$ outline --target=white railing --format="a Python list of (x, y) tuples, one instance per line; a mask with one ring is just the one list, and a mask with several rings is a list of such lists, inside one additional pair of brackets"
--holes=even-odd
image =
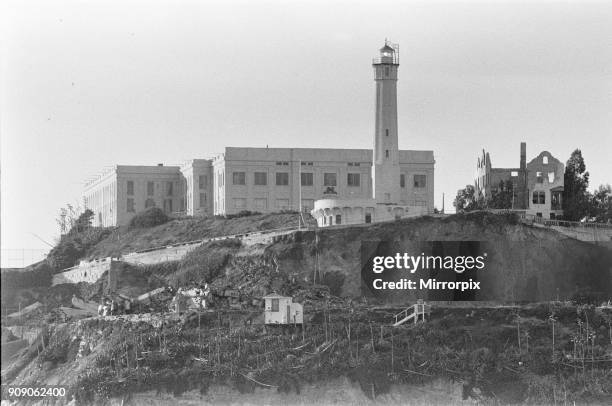
[[(419, 321), (419, 316), (424, 323), (425, 321), (425, 314), (430, 312), (431, 306), (426, 304), (420, 299), (417, 303), (412, 306), (407, 308), (400, 312), (394, 315), (395, 320), (393, 326), (398, 326), (412, 319), (414, 320), (414, 325)], [(408, 314), (410, 310), (412, 313)]]

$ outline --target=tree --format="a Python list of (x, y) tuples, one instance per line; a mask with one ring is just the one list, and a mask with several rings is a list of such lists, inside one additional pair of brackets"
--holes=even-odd
[(455, 207), (457, 212), (467, 211), (478, 210), (482, 209), (485, 205), (484, 198), (475, 196), (475, 189), (473, 185), (465, 185), (467, 186), (463, 189), (458, 190), (457, 195), (453, 203), (454, 207)]
[(171, 219), (160, 209), (155, 207), (152, 207), (138, 213), (132, 217), (129, 224), (130, 228), (145, 228), (154, 227), (166, 223)]
[(94, 214), (94, 213), (91, 209), (87, 209), (82, 213), (80, 214), (73, 226), (71, 230), (72, 231), (73, 229), (79, 232), (83, 231), (91, 227), (92, 225), (92, 221)]
[(605, 223), (612, 222), (612, 188), (609, 183), (605, 185), (600, 185), (597, 190), (595, 190), (591, 197), (590, 204), (590, 216), (595, 218), (597, 222)]
[(589, 214), (589, 199), (587, 189), (589, 181), (589, 173), (587, 172), (583, 157), (580, 149), (576, 149), (571, 155), (566, 164), (564, 176), (564, 186), (563, 199), (562, 203), (564, 212), (564, 216), (567, 220), (574, 221), (578, 221)]
[[(60, 228), (60, 235), (63, 235), (71, 231), (75, 226), (83, 214), (79, 205), (74, 206), (71, 204), (67, 204), (65, 208), (64, 207), (60, 208), (59, 212), (58, 217), (56, 221)], [(93, 217), (93, 211), (92, 214)]]

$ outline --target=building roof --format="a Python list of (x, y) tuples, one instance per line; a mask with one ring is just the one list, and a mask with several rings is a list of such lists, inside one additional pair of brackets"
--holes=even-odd
[(382, 52), (388, 52), (386, 51), (394, 52), (394, 49), (387, 44), (384, 45), (386, 46), (384, 46), (379, 50)]

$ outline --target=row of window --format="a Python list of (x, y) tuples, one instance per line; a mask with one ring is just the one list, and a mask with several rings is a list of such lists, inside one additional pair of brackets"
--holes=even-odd
[[(126, 210), (128, 213), (132, 213), (136, 212), (135, 202), (135, 198), (127, 198), (126, 203)], [(172, 199), (164, 199), (163, 204), (163, 208), (164, 212), (173, 212), (173, 203)], [(150, 208), (156, 206), (155, 201), (151, 198), (145, 199), (145, 209)], [(184, 206), (184, 200), (181, 199), (181, 206)], [(183, 207), (180, 209), (182, 210), (185, 208)]]
[[(167, 196), (173, 196), (173, 182), (168, 180), (165, 184), (165, 192)], [(154, 196), (155, 182), (151, 181), (147, 181), (147, 196)], [(134, 195), (134, 181), (127, 181), (127, 195), (132, 196)]]
[[(261, 186), (266, 186), (268, 181), (267, 172), (254, 172), (254, 185)], [(323, 186), (337, 186), (337, 173), (323, 173)], [(289, 172), (276, 172), (276, 186), (285, 186), (289, 185)], [(347, 186), (356, 187), (360, 187), (360, 173), (347, 173)], [(234, 185), (246, 185), (246, 172), (232, 172), (232, 180)], [(311, 172), (301, 172), (301, 186), (313, 186), (314, 182), (314, 174)], [(426, 175), (413, 175), (413, 188), (426, 188)], [(400, 174), (400, 185), (403, 189), (406, 183), (405, 174)]]
[[(255, 198), (252, 205), (255, 210), (268, 210), (268, 198)], [(276, 199), (274, 208), (282, 210), (291, 209), (290, 203), (289, 199)], [(233, 198), (233, 208), (238, 210), (247, 208), (247, 198)], [(314, 206), (314, 199), (302, 199), (302, 210), (311, 210)]]

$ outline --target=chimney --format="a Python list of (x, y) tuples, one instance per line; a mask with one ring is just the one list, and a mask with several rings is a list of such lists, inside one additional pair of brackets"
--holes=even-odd
[(525, 170), (526, 168), (526, 144), (525, 142), (521, 142), (520, 145), (520, 168), (521, 170)]

